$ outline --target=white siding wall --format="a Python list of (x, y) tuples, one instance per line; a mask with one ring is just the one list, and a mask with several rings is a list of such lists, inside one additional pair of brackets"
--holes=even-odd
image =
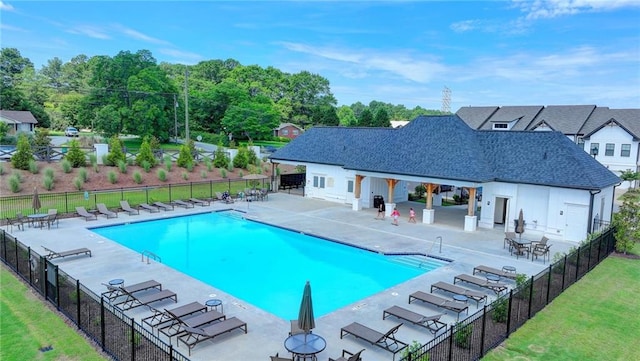
[[(340, 167), (326, 165), (308, 164), (306, 168), (306, 178), (305, 197), (316, 198), (339, 203), (346, 203), (347, 187), (347, 178), (355, 178), (355, 173), (351, 171), (345, 170)], [(324, 188), (320, 188), (318, 182), (318, 187), (314, 187), (314, 177), (324, 177)]]
[[(634, 140), (630, 134), (618, 126), (607, 126), (592, 135), (589, 140), (585, 142), (585, 151), (590, 152), (592, 143), (598, 143), (599, 147), (599, 152), (595, 159), (607, 167), (615, 174), (620, 176), (620, 172), (629, 169), (636, 171), (638, 164), (638, 152), (639, 142)], [(622, 144), (631, 144), (630, 157), (620, 157)], [(606, 156), (606, 143), (613, 143), (615, 147), (613, 156)], [(619, 188), (629, 188), (630, 182), (623, 182)]]

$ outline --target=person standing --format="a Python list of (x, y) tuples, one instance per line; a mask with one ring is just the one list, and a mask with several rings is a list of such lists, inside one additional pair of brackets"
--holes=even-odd
[(380, 219), (384, 220), (385, 216), (386, 206), (385, 208), (385, 204), (383, 201), (379, 203), (378, 208), (378, 213), (376, 217), (376, 219)]
[(394, 209), (391, 214), (393, 220), (392, 224), (398, 226), (398, 219), (400, 216), (400, 212), (394, 206)]
[(411, 223), (416, 223), (415, 214), (415, 212), (413, 208), (410, 208), (409, 213), (409, 218), (408, 222)]

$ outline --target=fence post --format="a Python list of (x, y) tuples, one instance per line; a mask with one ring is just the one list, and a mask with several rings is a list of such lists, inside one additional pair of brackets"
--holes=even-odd
[(190, 188), (190, 197), (193, 197), (193, 182), (189, 182)]
[(595, 241), (593, 240), (589, 242), (588, 256), (587, 265), (587, 273), (590, 269), (591, 271), (591, 255), (592, 243)]
[(548, 271), (548, 279), (547, 288), (545, 305), (548, 305), (549, 303), (550, 292), (552, 279), (552, 265), (550, 265)]
[(531, 276), (529, 290), (529, 295), (528, 314), (528, 318), (526, 319), (530, 319), (531, 317), (532, 302), (533, 296), (533, 292), (534, 276)]
[(484, 350), (485, 331), (486, 329), (486, 321), (487, 305), (485, 304), (483, 308), (482, 322), (481, 339), (480, 352), (480, 356), (484, 356), (485, 351)]
[(231, 184), (231, 179), (228, 179), (228, 191), (230, 195), (231, 193), (231, 188), (230, 190)]
[(135, 323), (133, 319), (131, 319), (131, 326), (130, 330), (131, 338), (131, 361), (135, 361), (135, 332), (134, 325)]
[(81, 317), (80, 290), (80, 281), (76, 279), (76, 302), (77, 308), (76, 306), (77, 316), (77, 325), (80, 330), (81, 328)]
[(576, 268), (575, 277), (576, 283), (579, 279), (580, 259), (580, 257), (581, 249), (584, 247), (578, 247), (577, 251), (576, 262)]
[(449, 351), (448, 360), (451, 361), (452, 359), (453, 345), (454, 329), (454, 325), (452, 325), (450, 329), (449, 342)]
[(104, 351), (106, 350), (105, 343), (105, 310), (104, 299), (105, 298), (101, 297), (100, 302), (100, 327), (101, 333), (100, 337), (102, 349)]
[(567, 271), (567, 255), (565, 254), (563, 262), (563, 266), (562, 281), (562, 286), (561, 288), (563, 292), (565, 288), (565, 278)]
[[(14, 248), (15, 258), (16, 263), (15, 266), (15, 270), (18, 275), (20, 274), (19, 265), (18, 243), (18, 239), (16, 237), (15, 240), (15, 244)], [(24, 223), (23, 226), (24, 228)]]
[(511, 314), (512, 313), (511, 311), (513, 303), (512, 302), (513, 294), (513, 290), (512, 288), (509, 292), (509, 296), (507, 320), (507, 327), (506, 338), (508, 338), (510, 334)]
[(54, 270), (54, 275), (56, 282), (55, 287), (56, 285), (56, 307), (59, 312), (60, 308), (60, 289), (59, 274), (58, 265), (55, 265)]
[(210, 192), (209, 197), (210, 199), (214, 199), (213, 194), (213, 181), (211, 180), (209, 181), (210, 185)]
[(147, 188), (145, 188), (145, 203), (147, 203), (148, 205), (149, 201), (149, 189)]
[(170, 183), (169, 185), (169, 202), (173, 201), (172, 200), (172, 188)]

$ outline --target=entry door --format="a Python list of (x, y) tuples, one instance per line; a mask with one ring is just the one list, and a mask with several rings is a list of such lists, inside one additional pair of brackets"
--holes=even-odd
[(350, 178), (349, 178), (345, 181), (347, 181), (347, 190), (345, 199), (345, 203), (348, 204), (353, 204), (354, 196), (354, 192), (355, 180)]
[(497, 224), (503, 224), (505, 223), (507, 207), (507, 198), (504, 198), (496, 197), (494, 201), (494, 223)]
[(588, 206), (580, 205), (568, 204), (566, 205), (565, 228), (565, 239), (572, 241), (581, 241), (585, 239), (587, 233), (588, 219)]

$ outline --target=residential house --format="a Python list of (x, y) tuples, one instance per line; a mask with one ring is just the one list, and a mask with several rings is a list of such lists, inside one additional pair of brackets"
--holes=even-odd
[[(314, 127), (270, 156), (271, 162), (306, 166), (305, 197), (350, 204), (355, 211), (373, 207), (375, 195), (383, 195), (387, 211), (391, 211), (396, 203), (408, 201), (408, 183), (422, 183), (427, 191), (426, 201), (422, 216), (423, 223), (433, 224), (439, 203), (437, 190), (441, 184), (466, 189), (471, 201), (460, 216), (461, 226), (467, 231), (475, 231), (477, 227), (502, 229), (512, 232), (519, 210), (523, 210), (528, 231), (549, 237), (577, 241), (583, 240), (592, 228), (592, 220), (610, 220), (612, 216), (614, 191), (621, 180), (560, 132), (504, 131), (482, 131), (472, 129), (456, 115), (442, 116), (422, 116), (399, 128)], [(479, 218), (476, 211), (481, 207)], [(481, 192), (482, 198), (475, 196)]]
[(303, 129), (296, 125), (291, 123), (281, 123), (278, 128), (274, 129), (274, 136), (279, 137), (283, 137), (291, 139), (295, 139), (298, 136), (303, 133)]
[(8, 124), (10, 129), (9, 134), (14, 134), (18, 132), (34, 132), (35, 126), (38, 122), (30, 111), (0, 110), (0, 121)]

